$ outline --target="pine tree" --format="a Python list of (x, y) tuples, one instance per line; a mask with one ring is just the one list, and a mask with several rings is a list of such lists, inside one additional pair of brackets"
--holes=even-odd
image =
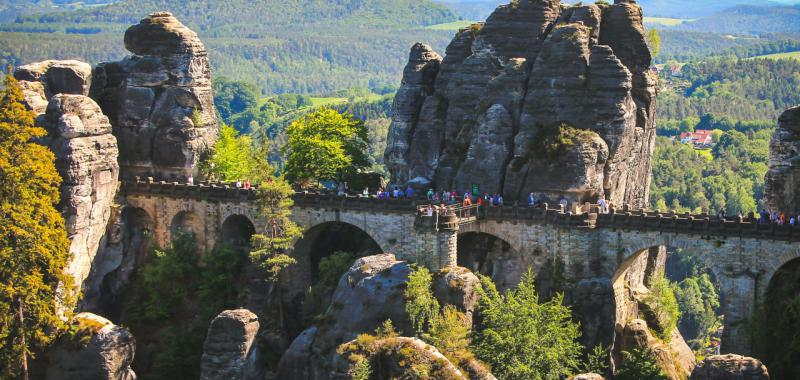
[(34, 126), (34, 114), (24, 106), (22, 92), (17, 81), (9, 74), (5, 80), (5, 89), (0, 92), (0, 264), (0, 316), (0, 378), (27, 377), (27, 360), (33, 353), (45, 348), (66, 324), (59, 314), (73, 309), (76, 300), (72, 279), (65, 271), (69, 256), (69, 244), (63, 218), (54, 206), (58, 203), (61, 179), (55, 167), (53, 152), (31, 140), (47, 135), (44, 130)]

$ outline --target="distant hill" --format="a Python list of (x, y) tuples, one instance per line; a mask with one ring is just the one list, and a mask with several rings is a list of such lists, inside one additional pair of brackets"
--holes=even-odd
[(118, 0), (84, 0), (80, 1), (70, 0), (0, 0), (0, 23), (14, 20), (20, 15), (48, 13), (71, 10), (113, 3)]
[(366, 87), (374, 90), (398, 86), (410, 47), (417, 41), (428, 43), (443, 51), (454, 32), (426, 29), (425, 26), (456, 21), (459, 17), (446, 6), (426, 0), (126, 0), (111, 5), (74, 11), (22, 16), (14, 22), (0, 25), (0, 63), (7, 62), (18, 64), (50, 58), (59, 59), (76, 58), (91, 62), (118, 60), (127, 54), (122, 43), (124, 30), (149, 13), (164, 10), (170, 11), (189, 27), (198, 32), (208, 48), (215, 75), (256, 82), (264, 94), (286, 93), (325, 94), (352, 87)]
[[(775, 5), (798, 4), (800, 0), (636, 0), (642, 6), (646, 16), (653, 17), (661, 17), (687, 19), (695, 19), (709, 16), (736, 5)], [(451, 7), (465, 18), (472, 20), (484, 20), (499, 4), (507, 4), (511, 0), (436, 0)], [(562, 1), (566, 3), (576, 3), (579, 1)], [(594, 1), (583, 1), (587, 3)]]
[(687, 30), (692, 30), (741, 35), (743, 34), (758, 35), (769, 33), (800, 33), (800, 5), (790, 6), (760, 6), (740, 5), (725, 10), (708, 17), (694, 21), (681, 24), (676, 28)]

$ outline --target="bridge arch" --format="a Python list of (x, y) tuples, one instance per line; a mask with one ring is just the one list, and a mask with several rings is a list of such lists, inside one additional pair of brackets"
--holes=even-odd
[(794, 378), (800, 371), (800, 353), (791, 350), (792, 346), (796, 347), (796, 332), (800, 327), (800, 323), (796, 310), (800, 292), (800, 257), (786, 262), (776, 270), (770, 280), (752, 326), (754, 356), (763, 361), (768, 367), (771, 375), (775, 378)]
[(221, 231), (220, 241), (225, 244), (235, 247), (241, 248), (245, 248), (249, 247), (252, 236), (256, 233), (255, 225), (247, 216), (236, 214), (227, 217), (222, 224)]
[(190, 233), (194, 235), (200, 252), (205, 252), (205, 220), (198, 214), (192, 211), (180, 211), (172, 217), (169, 230), (170, 234), (170, 243), (179, 233)]
[(546, 257), (540, 249), (535, 249), (531, 252), (520, 252), (510, 241), (491, 233), (472, 230), (468, 230), (458, 233), (457, 250), (457, 266), (467, 268), (474, 272), (490, 277), (501, 291), (516, 286), (529, 269), (533, 267), (534, 273), (539, 274), (546, 261)]

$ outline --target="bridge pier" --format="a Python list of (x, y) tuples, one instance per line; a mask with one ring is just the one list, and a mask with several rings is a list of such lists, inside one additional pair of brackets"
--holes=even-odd
[(416, 256), (416, 262), (435, 272), (447, 267), (457, 265), (457, 246), (459, 226), (459, 218), (455, 215), (440, 215), (435, 212), (433, 216), (419, 215), (415, 220)]

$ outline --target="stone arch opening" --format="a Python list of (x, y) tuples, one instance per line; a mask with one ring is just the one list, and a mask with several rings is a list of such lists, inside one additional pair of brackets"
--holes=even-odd
[(540, 251), (536, 251), (531, 255), (521, 255), (508, 241), (491, 234), (480, 232), (466, 232), (458, 235), (457, 252), (457, 265), (469, 269), (475, 273), (479, 273), (491, 278), (500, 290), (508, 289), (517, 285), (530, 267), (538, 274), (545, 260)]
[(174, 216), (170, 225), (170, 232), (172, 237), (179, 233), (191, 233), (198, 236), (203, 232), (203, 223), (200, 217), (196, 213), (189, 211), (182, 211)]
[(241, 215), (231, 215), (223, 222), (221, 232), (221, 243), (237, 248), (246, 249), (250, 247), (251, 239), (255, 232), (255, 227), (251, 220), (245, 216)]
[[(309, 228), (295, 244), (291, 256), (296, 260), (296, 264), (289, 266), (281, 277), (282, 299), (287, 330), (293, 334), (301, 332), (321, 310), (326, 309), (341, 274), (350, 267), (356, 258), (382, 253), (382, 248), (369, 234), (360, 228), (350, 224), (341, 222), (327, 222)], [(321, 273), (320, 264), (325, 258), (330, 258), (325, 269), (337, 273)], [(335, 266), (330, 264), (336, 260)]]
[[(695, 355), (693, 351), (700, 351), (706, 356), (718, 353), (722, 336), (722, 307), (720, 287), (712, 268), (707, 267), (697, 252), (674, 247), (657, 245), (636, 251), (622, 261), (612, 279), (614, 314), (612, 345), (612, 362), (616, 368), (621, 362), (621, 352), (639, 348), (648, 336), (648, 347), (668, 353), (657, 359), (666, 372), (673, 371), (678, 377), (681, 371), (688, 373), (692, 371)], [(656, 311), (661, 303), (653, 300), (650, 296), (657, 287), (653, 279), (654, 274), (670, 280), (672, 285), (661, 284), (675, 294), (682, 316), (677, 322), (677, 328), (668, 333), (659, 328), (668, 324), (666, 319)]]
[(797, 337), (797, 332), (800, 328), (800, 312), (797, 307), (800, 303), (800, 258), (796, 258), (782, 265), (775, 273), (769, 281), (761, 303), (758, 307), (751, 319), (751, 334), (753, 342), (753, 356), (761, 360), (768, 366), (771, 377), (778, 379), (787, 379), (795, 377), (800, 371), (800, 341)]

